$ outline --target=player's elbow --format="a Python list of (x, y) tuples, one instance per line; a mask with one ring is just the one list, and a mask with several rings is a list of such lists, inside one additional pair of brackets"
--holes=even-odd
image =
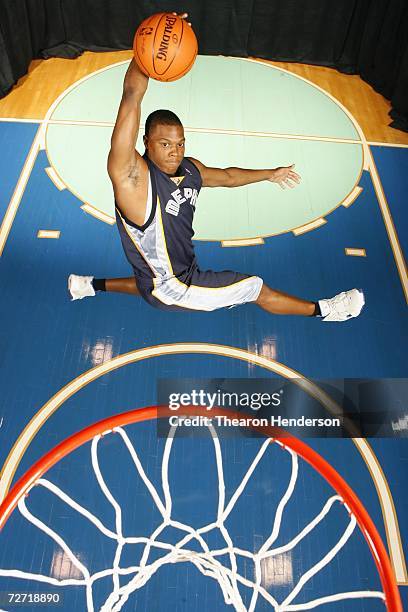
[(234, 169), (232, 168), (226, 168), (224, 171), (224, 182), (223, 187), (228, 187), (230, 188), (236, 186), (235, 176), (234, 173)]
[(133, 106), (136, 106), (140, 104), (145, 93), (146, 89), (140, 86), (134, 85), (128, 85), (124, 84), (122, 96), (122, 102), (130, 104)]

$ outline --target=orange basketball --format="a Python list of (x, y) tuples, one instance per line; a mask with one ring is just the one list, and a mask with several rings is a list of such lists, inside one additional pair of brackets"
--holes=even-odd
[(140, 68), (147, 76), (160, 81), (174, 81), (185, 75), (193, 66), (198, 50), (197, 39), (191, 27), (185, 20), (178, 16), (170, 13), (159, 13), (153, 15), (142, 22), (136, 31), (133, 45), (135, 60)]

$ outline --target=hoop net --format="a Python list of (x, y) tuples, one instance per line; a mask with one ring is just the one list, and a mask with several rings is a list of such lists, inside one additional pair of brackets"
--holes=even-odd
[[(88, 612), (95, 610), (93, 591), (96, 581), (111, 577), (112, 589), (99, 610), (106, 612), (118, 612), (133, 594), (143, 587), (163, 565), (184, 562), (192, 563), (202, 575), (216, 581), (220, 587), (225, 602), (240, 612), (253, 612), (259, 603), (268, 604), (276, 612), (309, 610), (333, 602), (355, 599), (378, 599), (384, 602), (389, 612), (402, 612), (402, 605), (389, 560), (381, 539), (370, 517), (355, 494), (335, 470), (322, 457), (301, 441), (274, 427), (253, 427), (266, 436), (237, 488), (227, 502), (225, 494), (223, 461), (219, 437), (214, 427), (209, 426), (215, 453), (218, 481), (218, 510), (213, 522), (196, 528), (173, 519), (168, 470), (176, 426), (171, 429), (165, 444), (161, 469), (162, 497), (147, 475), (137, 450), (124, 429), (126, 425), (173, 415), (167, 408), (153, 407), (135, 410), (102, 420), (65, 440), (42, 458), (18, 481), (0, 506), (0, 530), (16, 507), (24, 518), (54, 541), (71, 561), (80, 577), (59, 580), (50, 576), (13, 569), (0, 569), (0, 576), (36, 581), (54, 586), (79, 586), (85, 589)], [(256, 553), (235, 545), (226, 525), (226, 520), (243, 494), (257, 466), (272, 442), (290, 455), (291, 473), (287, 487), (277, 506), (269, 535)], [(104, 480), (98, 457), (98, 447), (102, 438), (113, 433), (120, 435), (134, 465), (161, 517), (161, 521), (148, 536), (128, 536), (123, 533), (122, 509)], [(93, 573), (81, 562), (61, 536), (31, 512), (27, 506), (26, 498), (33, 486), (45, 488), (95, 526), (103, 536), (114, 542), (115, 552), (112, 567)], [(266, 560), (290, 551), (321, 523), (334, 505), (341, 505), (347, 515), (347, 525), (339, 539), (324, 556), (300, 577), (288, 595), (281, 602), (262, 585), (262, 563)], [(296, 598), (308, 582), (334, 559), (353, 533), (357, 524), (360, 527), (376, 563), (383, 590), (360, 590), (335, 593), (300, 603), (295, 603)], [(41, 476), (71, 451), (91, 440), (91, 462), (99, 487), (115, 513), (115, 529), (109, 529), (98, 516), (87, 509), (49, 480)], [(288, 542), (279, 546), (275, 544), (280, 532), (284, 511), (294, 491), (298, 477), (299, 457), (306, 461), (330, 483), (337, 493), (329, 497), (310, 522)], [(128, 544), (141, 544), (144, 548), (138, 565), (123, 567), (121, 560), (122, 550)], [(211, 550), (204, 536), (213, 530), (219, 530), (226, 546)], [(254, 569), (252, 581), (237, 570), (239, 558), (251, 559)], [(177, 528), (183, 535), (175, 544), (167, 541), (164, 533), (167, 527)], [(239, 588), (242, 584), (252, 592), (249, 605), (245, 605)], [(235, 418), (243, 417), (230, 411), (214, 409), (211, 414)], [(192, 416), (202, 414), (197, 407), (183, 407), (183, 415)], [(153, 561), (149, 556), (153, 550), (161, 550), (161, 556)], [(225, 555), (230, 560), (226, 566), (222, 561)]]

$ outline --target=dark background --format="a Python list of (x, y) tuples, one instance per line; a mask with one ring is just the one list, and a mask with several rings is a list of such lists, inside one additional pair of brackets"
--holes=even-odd
[(136, 26), (146, 17), (156, 12), (169, 11), (188, 12), (199, 41), (199, 53), (257, 57), (278, 61), (306, 63), (332, 67), (349, 74), (358, 74), (391, 102), (392, 127), (408, 131), (408, 4), (406, 0), (188, 0), (182, 2), (175, 0), (0, 0), (0, 97), (4, 97), (17, 80), (26, 73), (32, 58), (76, 57), (85, 50), (98, 51), (130, 49)]

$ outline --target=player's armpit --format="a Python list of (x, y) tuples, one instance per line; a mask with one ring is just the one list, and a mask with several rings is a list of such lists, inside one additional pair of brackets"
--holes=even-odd
[(135, 163), (130, 166), (129, 171), (127, 177), (128, 178), (136, 182), (140, 177), (141, 174), (140, 169), (140, 165), (135, 159)]
[(232, 177), (226, 169), (218, 168), (214, 168), (205, 166), (202, 162), (193, 158), (189, 157), (192, 163), (196, 166), (200, 173), (202, 180), (202, 187), (232, 187)]

